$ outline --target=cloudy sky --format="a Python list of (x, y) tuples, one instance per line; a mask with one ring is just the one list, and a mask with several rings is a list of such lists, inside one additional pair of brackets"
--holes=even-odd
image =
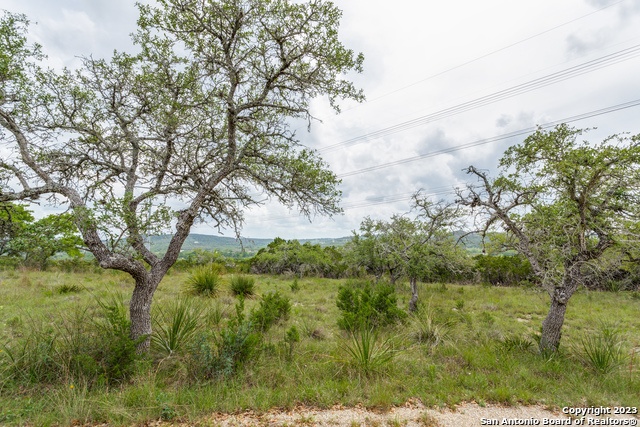
[[(508, 146), (522, 141), (531, 127), (569, 120), (577, 127), (598, 127), (586, 136), (594, 141), (617, 132), (640, 133), (640, 104), (640, 70), (640, 0), (558, 0), (516, 1), (503, 0), (431, 2), (411, 0), (337, 0), (333, 2), (344, 12), (340, 32), (344, 45), (365, 55), (364, 74), (349, 76), (365, 92), (368, 101), (362, 104), (344, 103), (342, 115), (335, 115), (324, 100), (314, 101), (313, 112), (322, 122), (313, 124), (310, 133), (302, 122), (297, 134), (304, 145), (317, 149), (342, 180), (344, 216), (308, 220), (274, 203), (247, 211), (243, 235), (256, 238), (296, 238), (348, 236), (366, 215), (383, 219), (409, 210), (409, 195), (420, 189), (436, 198), (453, 199), (453, 188), (468, 181), (462, 169), (470, 165), (495, 173), (497, 160)], [(25, 13), (31, 20), (30, 37), (42, 44), (52, 66), (77, 67), (80, 56), (109, 57), (114, 49), (130, 51), (129, 34), (135, 30), (137, 11), (132, 0), (4, 0), (1, 7), (13, 12)], [(207, 225), (198, 225), (193, 232), (215, 235), (218, 231)], [(457, 150), (441, 154), (436, 152), (462, 146)]]

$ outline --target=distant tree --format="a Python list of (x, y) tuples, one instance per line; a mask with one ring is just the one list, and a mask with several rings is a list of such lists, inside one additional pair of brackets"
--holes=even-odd
[(513, 146), (506, 151), (499, 164), (501, 173), (494, 179), (471, 165), (466, 171), (480, 182), (469, 184), (466, 190), (458, 192), (459, 203), (474, 210), (483, 233), (500, 228), (508, 233), (502, 245), (515, 250), (528, 260), (534, 273), (550, 298), (550, 310), (542, 325), (541, 349), (545, 351), (557, 351), (568, 301), (577, 289), (599, 273), (599, 263), (613, 251), (626, 254), (625, 248), (637, 247), (640, 212), (640, 135), (629, 137), (614, 134), (598, 144), (576, 141), (584, 131), (560, 124), (552, 131), (538, 130), (521, 144)]
[(77, 257), (81, 256), (82, 241), (79, 236), (71, 215), (67, 214), (57, 215), (50, 215), (39, 220), (35, 221), (30, 211), (19, 205), (6, 204), (0, 206), (0, 256), (6, 256), (20, 258), (22, 263), (29, 267), (33, 267), (43, 270), (47, 267), (50, 258), (59, 253), (63, 252), (70, 256)]
[[(363, 94), (341, 76), (351, 70), (361, 71), (363, 58), (344, 47), (337, 37), (341, 12), (329, 1), (290, 2), (285, 0), (160, 0), (156, 6), (140, 5), (139, 29), (133, 38), (142, 51), (135, 56), (116, 52), (110, 61), (86, 58), (81, 70), (59, 74), (41, 71), (35, 62), (41, 57), (39, 46), (26, 45), (26, 17), (6, 13), (0, 26), (0, 124), (7, 134), (1, 140), (13, 151), (0, 159), (1, 201), (36, 200), (46, 196), (67, 204), (86, 245), (103, 268), (125, 271), (136, 280), (130, 305), (132, 339), (151, 335), (151, 304), (156, 287), (177, 258), (194, 222), (211, 220), (216, 227), (241, 228), (244, 208), (273, 198), (308, 215), (314, 212), (329, 215), (340, 212), (336, 177), (314, 151), (301, 147), (289, 125), (292, 118), (313, 119), (309, 106), (312, 99), (326, 95), (336, 112), (338, 99), (363, 100)], [(145, 245), (145, 237), (174, 228), (166, 255), (155, 256)], [(174, 212), (167, 202), (180, 201), (181, 207)], [(148, 349), (149, 339), (140, 344), (139, 351)]]
[(418, 300), (417, 280), (427, 280), (440, 270), (457, 271), (463, 268), (466, 256), (456, 245), (452, 234), (460, 218), (459, 209), (443, 202), (434, 203), (423, 197), (419, 193), (414, 196), (414, 208), (418, 213), (417, 219), (412, 220), (403, 215), (394, 215), (389, 221), (366, 219), (361, 224), (361, 236), (354, 232), (354, 240), (351, 248), (356, 257), (368, 271), (376, 272), (377, 278), (383, 269), (389, 273), (392, 283), (402, 276), (408, 277), (410, 283), (412, 296), (409, 305), (409, 311), (416, 311)]

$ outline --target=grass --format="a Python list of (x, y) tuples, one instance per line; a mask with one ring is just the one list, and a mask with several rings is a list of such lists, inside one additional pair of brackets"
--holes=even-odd
[(194, 295), (198, 295), (212, 298), (218, 296), (222, 283), (221, 275), (218, 268), (215, 265), (211, 264), (198, 267), (196, 267), (188, 277), (185, 284), (187, 291)]
[(255, 280), (253, 277), (247, 276), (238, 275), (231, 278), (230, 289), (233, 295), (237, 296), (250, 297), (254, 296), (256, 292), (255, 289)]
[[(427, 407), (459, 404), (464, 401), (511, 404), (527, 404), (541, 402), (548, 406), (635, 406), (640, 392), (639, 362), (627, 357), (603, 374), (579, 357), (585, 354), (581, 340), (599, 333), (593, 326), (601, 319), (615, 318), (619, 352), (626, 356), (640, 339), (639, 299), (627, 291), (609, 293), (578, 291), (568, 306), (560, 353), (552, 359), (541, 358), (532, 340), (548, 310), (548, 296), (532, 290), (447, 284), (420, 284), (419, 295), (425, 310), (418, 326), (412, 315), (405, 323), (381, 329), (367, 337), (348, 336), (336, 325), (340, 314), (334, 299), (343, 280), (309, 278), (297, 279), (302, 291), (292, 291), (293, 277), (253, 276), (256, 295), (278, 292), (291, 299), (290, 314), (262, 335), (262, 353), (250, 364), (242, 365), (237, 373), (224, 379), (193, 379), (188, 374), (189, 355), (179, 351), (191, 340), (185, 336), (171, 351), (182, 356), (167, 358), (168, 349), (136, 364), (134, 372), (124, 384), (103, 386), (75, 381), (63, 373), (45, 384), (28, 382), (6, 376), (8, 366), (7, 350), (16, 353), (32, 329), (42, 332), (34, 346), (47, 355), (47, 331), (56, 331), (58, 342), (73, 335), (73, 326), (94, 312), (96, 296), (103, 299), (117, 292), (127, 301), (135, 284), (127, 275), (118, 272), (88, 273), (9, 271), (0, 272), (0, 425), (63, 425), (108, 422), (113, 425), (143, 424), (152, 419), (196, 420), (213, 411), (233, 412), (249, 409), (262, 412), (275, 407), (292, 408), (301, 403), (323, 408), (337, 404), (385, 407), (406, 402), (410, 398), (420, 399)], [(188, 330), (186, 318), (179, 322), (173, 308), (182, 298), (191, 311), (196, 300), (202, 307), (194, 323), (215, 335), (229, 324), (236, 302), (222, 287), (215, 302), (181, 293), (189, 273), (173, 272), (162, 281), (154, 297), (155, 331), (160, 335), (164, 326), (166, 342)], [(398, 283), (399, 307), (405, 309), (410, 297), (408, 283)], [(440, 328), (438, 346), (430, 338), (416, 339), (421, 326), (427, 332)], [(287, 333), (295, 325), (300, 332), (293, 353), (288, 346)], [(59, 293), (56, 288), (70, 282), (82, 287), (82, 292)], [(245, 299), (247, 317), (260, 308), (260, 299)], [(386, 356), (384, 337), (393, 337), (393, 348), (388, 341)], [(422, 425), (433, 425), (425, 415)], [(348, 363), (335, 363), (336, 356)], [(385, 356), (375, 357), (375, 349)], [(76, 309), (78, 321), (72, 320)]]

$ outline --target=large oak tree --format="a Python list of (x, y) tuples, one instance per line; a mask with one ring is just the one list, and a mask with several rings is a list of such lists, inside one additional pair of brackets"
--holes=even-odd
[[(568, 302), (578, 287), (595, 278), (601, 278), (600, 262), (610, 255), (632, 253), (631, 249), (639, 245), (638, 225), (640, 218), (640, 136), (613, 135), (598, 144), (579, 140), (582, 131), (562, 124), (550, 131), (538, 130), (523, 142), (508, 149), (499, 163), (501, 171), (497, 178), (490, 178), (488, 174), (472, 166), (466, 171), (479, 182), (468, 185), (466, 190), (458, 192), (459, 202), (474, 209), (482, 223), (482, 231), (506, 231), (505, 249), (514, 249), (528, 259), (535, 275), (550, 297), (549, 312), (542, 324), (541, 351), (550, 352), (557, 350)], [(628, 257), (626, 261), (635, 262), (639, 261)]]
[[(241, 228), (244, 208), (272, 198), (306, 213), (334, 214), (340, 211), (336, 177), (314, 151), (301, 146), (289, 126), (290, 120), (302, 118), (311, 123), (310, 100), (325, 95), (337, 112), (338, 99), (363, 100), (363, 94), (341, 76), (351, 70), (361, 71), (363, 57), (344, 47), (338, 39), (340, 12), (331, 2), (318, 0), (295, 4), (286, 0), (159, 0), (158, 7), (140, 6), (139, 30), (134, 36), (140, 54), (115, 53), (111, 60), (85, 58), (83, 68), (58, 74), (38, 68), (39, 47), (26, 44), (26, 18), (8, 13), (2, 22), (0, 69), (0, 124), (6, 131), (2, 138), (12, 151), (2, 151), (2, 201), (49, 199), (60, 204), (67, 204), (86, 245), (104, 268), (125, 271), (136, 280), (130, 305), (132, 339), (151, 334), (150, 306), (156, 287), (177, 258), (182, 245), (195, 221), (212, 221), (217, 227)], [(166, 254), (159, 258), (144, 245), (145, 236), (170, 229), (173, 235)], [(170, 202), (183, 204), (174, 211)]]

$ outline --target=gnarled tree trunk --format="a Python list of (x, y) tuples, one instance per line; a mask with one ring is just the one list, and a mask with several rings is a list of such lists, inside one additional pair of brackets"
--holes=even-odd
[(415, 312), (417, 309), (418, 297), (418, 293), (417, 280), (415, 277), (411, 277), (410, 279), (411, 293), (412, 294), (411, 298), (409, 302), (409, 308), (410, 312)]
[(555, 288), (551, 296), (550, 308), (547, 316), (542, 324), (542, 331), (540, 343), (540, 349), (543, 353), (557, 351), (561, 337), (561, 331), (563, 324), (568, 302), (570, 298), (579, 286), (581, 280), (578, 280), (579, 268), (575, 265), (565, 273), (565, 277), (563, 281), (563, 286)]

